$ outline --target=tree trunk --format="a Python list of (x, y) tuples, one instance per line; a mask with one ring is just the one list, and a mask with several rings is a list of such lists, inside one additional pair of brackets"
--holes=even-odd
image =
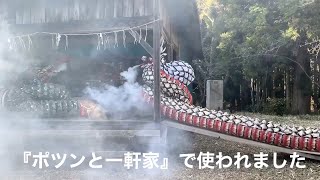
[(255, 90), (254, 85), (254, 81), (251, 77), (251, 105), (254, 106), (255, 105), (254, 96), (254, 92)]
[(314, 108), (314, 112), (317, 113), (318, 113), (319, 105), (319, 84), (318, 86), (319, 78), (319, 71), (318, 67), (319, 63), (317, 60), (315, 60), (313, 70), (313, 74), (314, 78), (312, 84), (313, 82), (313, 92)]
[[(310, 113), (310, 109), (311, 89), (311, 81), (308, 76), (309, 76), (310, 72), (310, 61), (307, 50), (305, 46), (301, 47), (300, 48), (297, 44), (296, 59), (297, 64), (296, 62), (294, 69), (294, 78), (292, 100), (292, 104), (291, 108), (292, 114), (306, 114)], [(304, 42), (306, 38), (303, 38), (306, 36), (302, 35), (302, 37), (301, 41)], [(303, 68), (303, 69), (298, 65), (299, 63)]]
[(262, 81), (258, 80), (256, 82), (256, 102), (257, 106), (259, 109), (260, 111), (261, 103), (261, 82)]
[(289, 109), (291, 105), (291, 99), (290, 88), (291, 90), (290, 85), (290, 69), (288, 68), (286, 69), (285, 78), (285, 92), (286, 104), (286, 108)]

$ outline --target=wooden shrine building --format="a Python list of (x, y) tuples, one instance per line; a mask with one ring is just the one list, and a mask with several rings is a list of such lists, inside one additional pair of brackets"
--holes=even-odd
[[(129, 36), (129, 34), (134, 36), (141, 33), (144, 40), (151, 44), (152, 43), (152, 31), (155, 24), (151, 23), (155, 20), (155, 11), (159, 8), (159, 15), (157, 19), (161, 20), (160, 26), (162, 35), (165, 36), (168, 44), (168, 55), (169, 60), (180, 59), (187, 61), (196, 58), (202, 58), (200, 28), (197, 9), (195, 0), (113, 0), (59, 0), (55, 1), (49, 0), (0, 0), (0, 12), (4, 13), (8, 22), (11, 26), (11, 31), (16, 35), (22, 35), (31, 34), (37, 32), (60, 33), (61, 35), (66, 34), (77, 34), (96, 33), (118, 31), (116, 40), (119, 45), (123, 43), (123, 39), (121, 30), (125, 30), (127, 40), (125, 43), (134, 43), (135, 39)], [(72, 47), (72, 38), (81, 39), (78, 37), (69, 36), (68, 47)], [(144, 41), (139, 41), (147, 51), (149, 51), (144, 44)], [(133, 29), (135, 32), (127, 30), (134, 27), (138, 27)], [(154, 3), (160, 1), (158, 8)], [(61, 36), (61, 42), (64, 41), (65, 36)], [(146, 34), (151, 35), (145, 39)], [(114, 41), (115, 37), (110, 37)]]
[[(189, 62), (194, 59), (202, 59), (202, 54), (199, 18), (195, 0), (70, 0), (0, 0), (0, 11), (5, 18), (9, 25), (10, 33), (14, 36), (9, 39), (11, 49), (24, 52), (29, 56), (25, 59), (36, 60), (39, 64), (67, 57), (74, 60), (68, 62), (68, 72), (60, 79), (65, 82), (60, 82), (72, 90), (73, 96), (79, 96), (83, 89), (89, 84), (110, 83), (114, 85), (121, 85), (121, 78), (120, 73), (129, 67), (141, 63), (140, 58), (145, 55), (152, 57), (158, 62), (160, 58), (160, 35), (166, 40), (167, 58), (169, 62), (173, 60), (183, 60)], [(155, 92), (155, 101), (160, 101), (160, 92)], [(160, 67), (156, 62), (155, 70)], [(155, 73), (155, 82), (159, 75)]]

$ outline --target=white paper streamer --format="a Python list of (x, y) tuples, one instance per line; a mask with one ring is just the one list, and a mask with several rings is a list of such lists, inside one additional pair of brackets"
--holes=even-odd
[(104, 45), (103, 34), (101, 33), (99, 34), (101, 45)]
[(109, 35), (108, 37), (107, 35), (107, 43), (109, 48), (111, 48), (110, 39)]
[(28, 50), (30, 51), (33, 44), (31, 37), (32, 36), (28, 36)]
[(69, 42), (68, 41), (68, 37), (69, 36), (65, 35), (65, 50), (69, 49), (68, 48)]
[[(137, 44), (138, 40), (138, 38), (135, 32), (133, 36), (134, 38), (134, 44)], [(134, 30), (131, 31), (136, 32)]]
[(12, 49), (13, 51), (17, 51), (17, 46), (15, 37), (14, 39), (13, 37), (11, 41), (12, 45)]
[(61, 36), (58, 32), (56, 35), (56, 48), (58, 48), (60, 43), (61, 37)]
[(106, 41), (107, 35), (105, 34), (102, 35), (105, 36), (103, 39), (104, 42), (103, 43), (104, 50), (108, 49), (107, 48), (107, 39)]
[(114, 32), (115, 40), (114, 48), (117, 47), (118, 47), (118, 36), (117, 32)]
[(54, 35), (52, 35), (52, 48), (56, 47), (55, 46), (54, 39)]
[(19, 36), (19, 40), (21, 45), (24, 51), (25, 49), (26, 51), (26, 46), (24, 41), (22, 37)]
[[(144, 39), (145, 41), (147, 40), (148, 32), (148, 25), (158, 21), (161, 19), (158, 19), (153, 21), (137, 26), (115, 31), (107, 31), (96, 33), (67, 33), (61, 34), (57, 32), (35, 32), (30, 34), (26, 34), (13, 37), (11, 40), (10, 45), (12, 49), (16, 49), (16, 51), (18, 47), (21, 47), (26, 50), (27, 49), (31, 49), (33, 45), (33, 43), (31, 37), (40, 34), (44, 34), (51, 35), (52, 37), (52, 48), (59, 48), (60, 42), (61, 40), (61, 36), (65, 36), (66, 40), (65, 49), (68, 49), (69, 44), (68, 40), (68, 36), (88, 36), (97, 35), (99, 36), (97, 49), (100, 49), (102, 44), (106, 49), (105, 42), (109, 46), (111, 46), (110, 42), (108, 38), (107, 34), (114, 34), (115, 38), (114, 48), (119, 46), (118, 41), (118, 35), (117, 33), (122, 31), (123, 35), (123, 42), (124, 46), (126, 46), (125, 41), (126, 43), (126, 36), (125, 31), (136, 29), (140, 30), (139, 34), (134, 36), (135, 40), (135, 44), (136, 44), (138, 40), (140, 44), (143, 37), (142, 32), (144, 26), (146, 31)], [(24, 41), (24, 37), (28, 37), (28, 48), (26, 45)], [(103, 39), (106, 38), (108, 39)]]
[(10, 41), (12, 41), (9, 37), (7, 41), (8, 42), (9, 48), (9, 50), (13, 50), (12, 42)]
[(141, 43), (142, 37), (142, 29), (140, 27), (139, 32), (140, 30), (139, 35), (139, 43)]
[(146, 24), (146, 32), (145, 37), (145, 41), (147, 41), (148, 30), (148, 26)]
[(105, 40), (104, 45), (104, 50), (107, 50), (105, 49), (110, 48), (109, 37), (106, 33), (105, 35), (104, 42)]
[(99, 46), (101, 45), (100, 38), (100, 34), (97, 34), (97, 48), (95, 49), (100, 50), (101, 47)]
[(123, 31), (123, 46), (126, 47), (126, 34), (124, 30)]

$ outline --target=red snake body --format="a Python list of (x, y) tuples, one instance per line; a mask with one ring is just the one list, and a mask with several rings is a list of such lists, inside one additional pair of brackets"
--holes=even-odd
[[(180, 123), (216, 132), (238, 137), (250, 140), (286, 148), (307, 151), (320, 152), (320, 147), (319, 128), (290, 127), (285, 125), (276, 124), (270, 121), (255, 119), (240, 115), (235, 115), (220, 111), (217, 111), (192, 105), (192, 97), (186, 85), (189, 85), (181, 82), (181, 77), (175, 77), (172, 75), (165, 72), (164, 67), (162, 67), (160, 84), (161, 92), (161, 114), (165, 117), (173, 121)], [(152, 64), (144, 66), (143, 78), (145, 82), (144, 91), (144, 98), (147, 103), (153, 104), (153, 91), (152, 87), (153, 77), (153, 66)], [(175, 64), (183, 66), (187, 64), (186, 62), (179, 61)], [(184, 73), (179, 73), (183, 77)]]

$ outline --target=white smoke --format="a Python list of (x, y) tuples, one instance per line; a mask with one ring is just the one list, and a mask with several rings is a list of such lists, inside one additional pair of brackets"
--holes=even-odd
[[(48, 138), (44, 135), (40, 133), (31, 137), (27, 137), (25, 136), (33, 133), (35, 128), (39, 129), (54, 130), (60, 127), (52, 127), (41, 119), (37, 118), (31, 117), (25, 113), (9, 112), (2, 105), (1, 96), (0, 99), (0, 160), (1, 158), (0, 167), (0, 179), (2, 179), (1, 175), (5, 175), (11, 172), (19, 171), (24, 167), (23, 158), (23, 151), (32, 151), (38, 149), (38, 146), (54, 147), (52, 148), (46, 148), (44, 152), (59, 152), (58, 148), (68, 150), (72, 148), (68, 143), (60, 142)], [(0, 16), (0, 90), (4, 89), (9, 90), (7, 89), (17, 88), (16, 84), (19, 79), (36, 60), (26, 54), (31, 54), (31, 50), (30, 52), (25, 51), (19, 42), (10, 31), (10, 25)], [(17, 46), (13, 47), (12, 44), (15, 38)], [(90, 130), (90, 125), (88, 125), (88, 130)], [(38, 141), (40, 137), (41, 141)], [(33, 150), (28, 148), (34, 148)]]
[[(0, 87), (7, 83), (9, 83), (15, 80), (18, 76), (20, 74), (26, 70), (30, 62), (27, 58), (22, 56), (19, 52), (20, 48), (18, 45), (13, 48), (12, 44), (17, 40), (10, 32), (8, 23), (2, 19), (0, 14)], [(19, 42), (23, 41), (23, 39), (20, 39)], [(16, 44), (20, 43), (15, 42)]]
[[(23, 135), (17, 131), (12, 130), (22, 126), (12, 123), (13, 120), (20, 120), (19, 116), (15, 114), (6, 112), (1, 106), (1, 101), (0, 104), (0, 150), (0, 156), (1, 160), (0, 165), (0, 173), (4, 173), (3, 172), (13, 168), (15, 163), (13, 157), (15, 153), (22, 153), (23, 151), (21, 140)], [(10, 43), (9, 39), (13, 37), (9, 30), (9, 26), (6, 21), (5, 22), (0, 14), (0, 89), (10, 87), (11, 83), (17, 78), (19, 74), (23, 72), (26, 68), (27, 62), (23, 62), (24, 58), (22, 58), (21, 54), (11, 51), (10, 50)]]
[[(21, 166), (23, 166), (23, 159), (22, 154), (25, 151), (30, 151), (30, 149), (25, 149), (23, 139), (25, 134), (31, 126), (40, 127), (43, 129), (54, 130), (59, 127), (53, 128), (47, 124), (38, 119), (27, 118), (24, 115), (7, 112), (0, 108), (0, 156), (1, 160), (0, 167), (0, 180), (2, 173), (8, 173), (5, 171), (18, 171)], [(117, 114), (128, 114), (134, 117), (134, 113), (139, 114), (147, 115), (152, 113), (152, 107), (146, 104), (145, 103), (142, 98), (142, 87), (136, 82), (138, 75), (138, 66), (129, 68), (127, 71), (122, 72), (121, 75), (126, 81), (121, 87), (107, 86), (103, 89), (88, 88), (86, 91), (91, 97), (105, 107), (107, 111)], [(14, 87), (16, 78), (23, 73), (32, 62), (26, 56), (21, 53), (20, 48), (10, 50), (10, 44), (8, 40), (12, 38), (8, 24), (0, 18), (0, 88)], [(58, 142), (47, 137), (35, 137), (35, 139), (39, 138), (43, 138), (42, 141), (27, 139), (35, 144), (44, 144), (51, 149), (44, 149), (50, 152), (63, 153), (58, 150), (74, 150), (72, 146), (64, 142)], [(85, 153), (89, 153), (84, 145), (84, 149), (77, 149), (77, 152), (83, 151)], [(86, 144), (81, 139), (77, 137), (77, 143), (82, 144)], [(148, 147), (154, 150), (154, 152), (160, 152), (155, 148)], [(50, 179), (63, 179), (57, 176)], [(98, 145), (106, 143), (98, 141)], [(88, 174), (88, 179), (92, 177), (92, 174)], [(90, 124), (86, 130), (91, 130)], [(150, 175), (149, 171), (143, 173)], [(147, 125), (144, 129), (148, 130)], [(30, 163), (26, 166), (30, 167)], [(17, 157), (17, 154), (21, 155)]]
[[(74, 148), (71, 144), (76, 142), (68, 143), (69, 137), (65, 137), (65, 141), (60, 142), (58, 138), (54, 138), (41, 134), (26, 138), (25, 134), (31, 133), (35, 132), (34, 128), (49, 130), (49, 131), (64, 127), (53, 127), (49, 124), (45, 123), (43, 119), (27, 118), (25, 114), (19, 114), (12, 112), (8, 112), (3, 109), (0, 103), (0, 156), (1, 160), (0, 165), (0, 179), (2, 179), (2, 175), (10, 174), (19, 171), (23, 168), (32, 169), (30, 164), (23, 164), (23, 151), (31, 151), (34, 153), (40, 152), (61, 153), (66, 152), (79, 153), (76, 155), (87, 155), (90, 147), (86, 147), (87, 139), (77, 137), (76, 143), (81, 145), (84, 144), (83, 149), (80, 147)], [(138, 74), (138, 66), (130, 68), (121, 74), (126, 81), (124, 85), (118, 88), (106, 85), (106, 89), (87, 89), (90, 95), (108, 110), (121, 114), (129, 113), (133, 110), (136, 112), (141, 111), (146, 112), (150, 106), (145, 105), (142, 99), (142, 88), (139, 84), (135, 82)], [(22, 47), (10, 48), (10, 40), (12, 44), (13, 36), (10, 32), (9, 25), (0, 18), (0, 88), (14, 88), (19, 77), (33, 64), (35, 60), (25, 55)], [(96, 140), (94, 145), (96, 149), (101, 150), (99, 147), (105, 145), (105, 142)], [(87, 130), (94, 130), (95, 126), (88, 124)], [(38, 151), (38, 145), (45, 148)], [(60, 179), (58, 176), (56, 179)], [(32, 54), (28, 52), (27, 54)], [(117, 142), (112, 143), (116, 144)]]
[(133, 112), (138, 113), (138, 112), (142, 113), (146, 113), (150, 107), (146, 105), (142, 98), (142, 87), (136, 82), (138, 71), (139, 66), (130, 67), (127, 71), (122, 72), (120, 75), (124, 78), (125, 82), (122, 86), (118, 87), (111, 86), (107, 84), (104, 89), (87, 88), (85, 92), (93, 99), (103, 106), (106, 110), (108, 112), (112, 114), (119, 115), (128, 114)]
[(133, 67), (131, 67), (126, 71), (125, 71), (120, 74), (123, 78), (124, 77), (128, 84), (134, 84), (136, 81), (138, 74), (138, 68), (141, 66), (137, 65)]

